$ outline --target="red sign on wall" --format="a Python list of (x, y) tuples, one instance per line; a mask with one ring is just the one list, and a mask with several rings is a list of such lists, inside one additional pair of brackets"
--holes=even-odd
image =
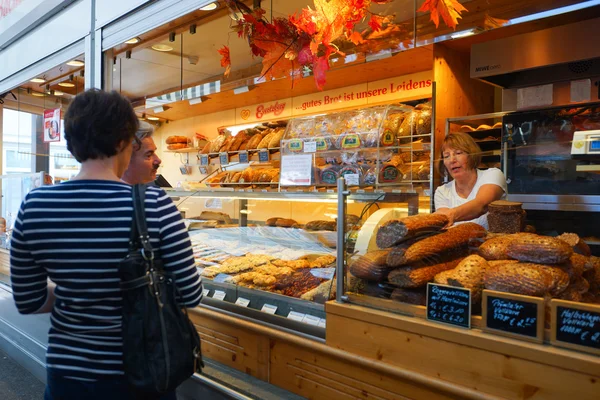
[(18, 5), (24, 1), (25, 0), (0, 0), (0, 19), (1, 19), (11, 13)]

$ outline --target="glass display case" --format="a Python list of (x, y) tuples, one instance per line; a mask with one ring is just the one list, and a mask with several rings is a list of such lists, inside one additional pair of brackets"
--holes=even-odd
[(295, 180), (294, 177), (282, 174), (280, 183), (282, 187), (290, 187), (302, 185), (323, 188), (333, 188), (337, 186), (337, 179), (343, 176), (350, 188), (362, 188), (371, 187), (377, 189), (394, 187), (429, 195), (430, 191), (432, 134), (433, 111), (430, 102), (422, 102), (413, 106), (406, 104), (399, 104), (344, 111), (315, 116), (295, 118), (289, 121), (281, 143), (283, 165), (287, 157), (312, 154), (313, 172), (309, 182)]
[[(194, 250), (194, 258), (203, 278), (205, 293), (204, 305), (235, 313), (249, 318), (323, 338), (325, 333), (325, 318), (324, 303), (336, 297), (335, 275), (337, 260), (344, 257), (344, 251), (354, 252), (354, 245), (362, 241), (359, 232), (370, 229), (365, 224), (373, 214), (381, 213), (380, 199), (387, 200), (384, 207), (401, 216), (418, 213), (418, 196), (414, 193), (354, 193), (341, 197), (336, 193), (302, 192), (239, 192), (229, 188), (191, 192), (168, 191), (181, 212), (185, 214)], [(338, 206), (340, 199), (344, 200), (343, 207)]]

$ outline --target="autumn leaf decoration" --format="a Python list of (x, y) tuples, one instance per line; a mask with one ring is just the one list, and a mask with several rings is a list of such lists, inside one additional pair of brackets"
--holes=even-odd
[(224, 75), (226, 77), (230, 74), (231, 70), (230, 50), (228, 46), (223, 46), (222, 48), (218, 50), (218, 52), (222, 57), (220, 61), (220, 66), (226, 68)]
[[(326, 81), (326, 73), (329, 69), (329, 59), (334, 54), (344, 55), (333, 42), (339, 39), (345, 39), (359, 45), (365, 41), (361, 34), (353, 30), (356, 24), (365, 19), (369, 13), (368, 9), (371, 3), (383, 4), (392, 0), (314, 0), (314, 9), (307, 7), (288, 18), (275, 17), (270, 22), (264, 18), (265, 11), (259, 8), (251, 10), (238, 0), (227, 0), (226, 3), (230, 10), (236, 17), (237, 21), (232, 29), (241, 37), (247, 39), (253, 55), (261, 57), (263, 66), (261, 76), (269, 79), (287, 77), (295, 78), (301, 76), (305, 69), (312, 70), (317, 87), (322, 90)], [(373, 31), (380, 30), (385, 18), (373, 15), (368, 22)], [(222, 55), (221, 66), (230, 65), (228, 51), (225, 47), (218, 51)]]
[(458, 19), (462, 17), (460, 12), (468, 11), (465, 7), (456, 0), (426, 0), (424, 4), (416, 11), (418, 12), (430, 12), (430, 20), (434, 22), (436, 28), (439, 27), (440, 15), (445, 23), (448, 27), (455, 29), (458, 23)]
[(497, 18), (492, 17), (487, 13), (486, 12), (484, 19), (484, 27), (487, 31), (488, 30), (499, 28), (503, 26), (509, 22), (508, 20)]

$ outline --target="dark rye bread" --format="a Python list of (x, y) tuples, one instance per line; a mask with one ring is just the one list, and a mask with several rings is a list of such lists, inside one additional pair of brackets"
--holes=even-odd
[(386, 278), (391, 268), (386, 265), (387, 254), (391, 251), (388, 249), (386, 250), (380, 250), (369, 252), (361, 256), (349, 265), (349, 272), (356, 277), (366, 280), (376, 282), (381, 282)]
[(485, 235), (485, 229), (479, 225), (474, 223), (464, 223), (451, 228), (444, 232), (418, 241), (407, 248), (403, 247), (396, 247), (391, 250), (388, 256), (387, 264), (393, 266), (412, 265), (424, 261), (448, 256), (450, 253), (459, 252), (453, 256), (458, 256), (468, 245), (473, 238), (482, 237)]
[(418, 288), (424, 286), (429, 282), (433, 280), (436, 275), (442, 272), (455, 268), (462, 259), (458, 259), (452, 260), (437, 264), (428, 266), (407, 266), (396, 269), (390, 272), (388, 276), (388, 282), (400, 288)]
[(506, 254), (511, 258), (516, 259), (522, 262), (528, 262), (544, 264), (559, 264), (567, 261), (573, 253), (573, 249), (569, 244), (562, 240), (546, 236), (534, 235), (530, 235), (510, 243), (507, 248)]
[(382, 249), (391, 247), (397, 244), (402, 239), (415, 236), (419, 233), (424, 232), (439, 231), (448, 224), (448, 218), (442, 214), (428, 214), (424, 215), (419, 215), (411, 216), (397, 220), (388, 221), (380, 226), (377, 232), (376, 241), (378, 247)]

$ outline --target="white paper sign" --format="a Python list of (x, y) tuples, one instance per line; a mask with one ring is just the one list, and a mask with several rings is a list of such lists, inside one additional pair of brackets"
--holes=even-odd
[(517, 89), (517, 109), (529, 108), (552, 105), (553, 101), (553, 85), (551, 84), (537, 86)]
[(222, 199), (218, 198), (210, 198), (205, 200), (205, 208), (210, 209), (222, 209)]
[(290, 312), (287, 317), (289, 319), (291, 319), (297, 321), (302, 322), (305, 316), (305, 314), (293, 311), (290, 311)]
[(359, 175), (357, 174), (346, 174), (343, 176), (346, 182), (346, 185), (351, 186), (355, 186), (359, 185)]
[(320, 318), (307, 314), (306, 314), (302, 321), (304, 323), (315, 326), (318, 326), (320, 319)]
[(247, 307), (249, 305), (250, 301), (250, 300), (240, 297), (239, 296), (235, 303), (237, 305), (239, 305), (243, 307)]
[(213, 298), (221, 301), (225, 299), (226, 293), (223, 291), (216, 290), (213, 295)]
[(311, 185), (313, 157), (310, 153), (303, 155), (287, 155), (281, 157), (281, 163), (280, 184), (290, 186), (309, 186)]
[(571, 102), (589, 102), (591, 99), (591, 79), (584, 79), (583, 80), (571, 81), (570, 86), (570, 96)]
[(203, 289), (202, 294), (205, 298), (206, 295), (207, 297), (210, 291), (209, 289)]
[(319, 321), (318, 326), (324, 328), (326, 327), (326, 320), (323, 318), (322, 317)]
[(304, 153), (315, 153), (317, 149), (316, 142), (317, 141), (310, 141), (304, 143)]
[(264, 304), (261, 310), (263, 312), (265, 312), (271, 314), (275, 314), (277, 308), (278, 307), (270, 304)]

